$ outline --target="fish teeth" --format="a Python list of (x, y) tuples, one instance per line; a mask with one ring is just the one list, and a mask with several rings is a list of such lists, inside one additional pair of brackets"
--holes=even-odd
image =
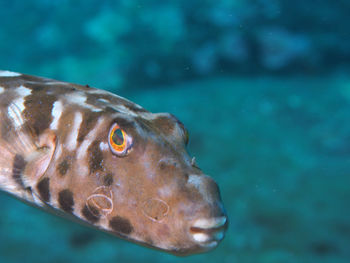
[(192, 226), (192, 227), (204, 229), (218, 228), (222, 226), (226, 223), (227, 219), (224, 215), (223, 217), (209, 218), (201, 218), (196, 220)]
[(193, 239), (198, 242), (203, 243), (203, 242), (207, 242), (210, 238), (207, 234), (203, 233), (197, 233), (193, 234)]

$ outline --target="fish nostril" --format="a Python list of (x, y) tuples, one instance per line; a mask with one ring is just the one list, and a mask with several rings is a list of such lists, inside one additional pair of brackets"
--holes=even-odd
[(158, 163), (158, 167), (162, 170), (166, 169), (167, 168), (171, 168), (173, 169), (178, 167), (178, 164), (176, 160), (172, 158), (165, 158), (161, 159)]
[(197, 164), (196, 159), (194, 156), (191, 160), (191, 165), (194, 169), (195, 168), (199, 170), (201, 170)]

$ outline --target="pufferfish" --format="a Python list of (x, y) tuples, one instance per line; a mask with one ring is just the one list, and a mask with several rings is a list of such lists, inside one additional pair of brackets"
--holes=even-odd
[(215, 248), (224, 237), (228, 222), (217, 184), (208, 176), (203, 173), (186, 151), (188, 140), (188, 133), (183, 124), (173, 115), (166, 113), (151, 113), (135, 103), (106, 91), (85, 86), (7, 71), (0, 71), (0, 189), (27, 203), (136, 243), (178, 255), (186, 255), (203, 252)]

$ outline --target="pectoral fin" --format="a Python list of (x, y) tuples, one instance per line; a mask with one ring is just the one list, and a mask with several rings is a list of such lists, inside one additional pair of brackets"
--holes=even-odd
[(26, 123), (18, 107), (14, 104), (9, 104), (7, 109), (1, 108), (0, 115), (0, 189), (16, 196), (16, 197), (30, 201), (36, 201), (37, 197), (33, 194), (32, 190), (37, 183), (44, 174), (47, 169), (54, 154), (56, 146), (56, 136), (54, 132), (48, 129), (39, 136), (34, 136), (31, 128)]

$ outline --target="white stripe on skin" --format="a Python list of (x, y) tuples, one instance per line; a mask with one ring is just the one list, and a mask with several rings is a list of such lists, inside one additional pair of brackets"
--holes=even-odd
[(118, 105), (113, 107), (122, 113), (129, 114), (131, 116), (137, 117), (138, 115), (134, 112), (128, 109), (123, 105)]
[(49, 85), (70, 85), (70, 83), (57, 81), (49, 81), (51, 82), (47, 82), (44, 84)]
[(10, 119), (11, 119), (15, 129), (19, 129), (23, 123), (23, 120), (21, 116), (21, 113), (18, 106), (13, 103), (11, 103), (8, 108), (8, 115)]
[(51, 114), (53, 118), (53, 120), (50, 126), (50, 129), (55, 130), (57, 130), (59, 122), (59, 120), (62, 114), (63, 108), (62, 102), (60, 101), (56, 101), (53, 106), (52, 112)]
[(26, 87), (22, 85), (21, 86), (15, 89), (18, 94), (19, 95), (23, 97), (25, 97), (31, 94), (32, 93), (32, 89)]
[(103, 122), (103, 118), (100, 118), (94, 128), (88, 133), (78, 149), (77, 150), (77, 154), (76, 154), (78, 162), (78, 164), (75, 169), (76, 169), (76, 174), (83, 177), (89, 174), (88, 166), (86, 158), (85, 158), (87, 154), (87, 150), (88, 148), (95, 139), (100, 126)]
[(143, 118), (151, 121), (159, 118), (160, 117), (164, 117), (168, 118), (170, 117), (169, 113), (158, 113), (144, 112), (140, 112), (139, 115), (141, 115), (142, 119)]
[(8, 71), (0, 71), (0, 77), (16, 77), (21, 75), (22, 74), (14, 72)]
[(23, 86), (21, 86), (17, 88), (16, 91), (19, 97), (15, 99), (13, 103), (17, 106), (18, 110), (22, 113), (23, 112), (25, 108), (24, 103), (24, 98), (32, 93), (32, 90), (27, 88)]
[(66, 97), (67, 98), (67, 102), (72, 104), (76, 104), (82, 107), (89, 109), (94, 112), (99, 112), (103, 110), (87, 103), (86, 102), (87, 97), (84, 94), (80, 93), (73, 93)]
[(81, 112), (76, 112), (74, 116), (73, 126), (67, 137), (65, 146), (66, 146), (68, 150), (72, 151), (76, 148), (77, 144), (77, 138), (80, 126), (83, 120)]
[(62, 153), (62, 145), (60, 144), (58, 144), (56, 150), (56, 152), (54, 156), (55, 156), (55, 160), (58, 160), (60, 157)]
[(88, 93), (93, 94), (98, 94), (107, 95), (111, 97), (117, 98), (130, 103), (134, 105), (136, 108), (143, 109), (141, 106), (123, 97), (117, 95), (108, 91), (104, 90), (97, 89), (93, 88), (92, 90), (87, 91)]
[(107, 143), (103, 142), (101, 142), (99, 146), (100, 146), (101, 151), (105, 151), (109, 150), (109, 145)]
[(103, 118), (100, 118), (95, 126), (86, 136), (80, 147), (78, 148), (77, 153), (77, 159), (82, 160), (85, 156), (87, 154), (87, 150), (91, 143), (94, 141), (98, 130), (103, 121)]
[(66, 96), (67, 102), (74, 104), (77, 104), (84, 107), (86, 103), (85, 104), (86, 98), (86, 96), (80, 93), (74, 93), (76, 92), (69, 94), (69, 96)]

